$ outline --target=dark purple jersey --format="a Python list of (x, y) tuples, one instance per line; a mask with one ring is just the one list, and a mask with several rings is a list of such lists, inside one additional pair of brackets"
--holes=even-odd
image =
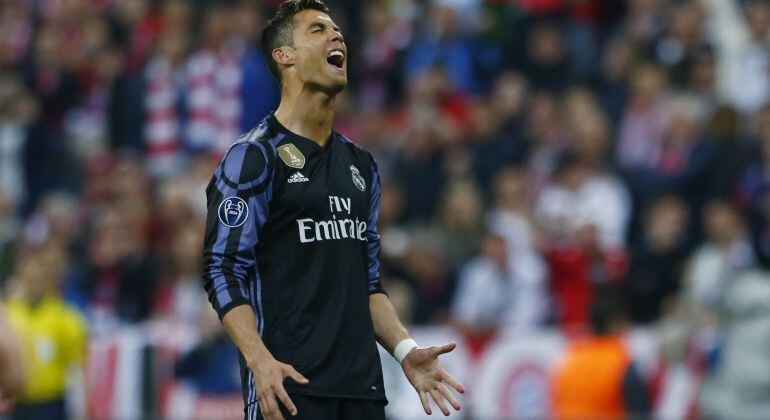
[[(376, 164), (370, 153), (334, 131), (325, 147), (285, 129), (271, 114), (254, 129), (240, 138), (227, 152), (207, 188), (208, 211), (204, 248), (204, 285), (211, 303), (221, 318), (234, 306), (249, 304), (255, 312), (258, 330), (266, 346), (277, 360), (291, 365), (311, 381), (307, 386), (286, 380), (286, 392), (306, 395), (385, 400), (382, 374), (369, 307), (369, 293), (383, 293), (379, 272), (379, 237), (376, 228), (380, 196), (380, 183)], [(243, 366), (244, 398), (247, 406), (255, 402), (253, 375)]]

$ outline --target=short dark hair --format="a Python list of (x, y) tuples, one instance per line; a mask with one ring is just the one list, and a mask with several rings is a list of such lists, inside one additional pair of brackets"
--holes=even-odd
[(281, 82), (281, 75), (277, 63), (272, 56), (272, 51), (277, 48), (283, 45), (288, 45), (293, 46), (293, 17), (298, 13), (304, 10), (317, 10), (328, 14), (330, 9), (320, 0), (286, 0), (280, 5), (275, 14), (268, 22), (261, 35), (261, 46), (264, 57), (271, 73), (276, 79), (280, 86)]

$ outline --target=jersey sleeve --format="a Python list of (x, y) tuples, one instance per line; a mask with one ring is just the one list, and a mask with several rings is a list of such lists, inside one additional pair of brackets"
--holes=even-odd
[(263, 143), (241, 143), (231, 147), (222, 160), (206, 190), (208, 208), (204, 242), (204, 256), (203, 282), (209, 300), (221, 319), (232, 308), (250, 303), (250, 274), (257, 270), (255, 248), (259, 240), (259, 231), (267, 219), (269, 202), (272, 194), (271, 187), (272, 174), (270, 152)]
[(380, 178), (377, 164), (372, 156), (372, 171), (371, 190), (370, 207), (366, 233), (368, 260), (368, 290), (370, 294), (379, 293), (386, 293), (380, 281), (380, 263), (379, 259), (380, 251), (380, 236), (377, 230), (377, 223), (379, 212), (381, 189)]

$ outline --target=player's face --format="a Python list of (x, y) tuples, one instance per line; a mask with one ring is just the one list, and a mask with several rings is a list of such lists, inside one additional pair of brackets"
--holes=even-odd
[(347, 51), (344, 39), (338, 27), (327, 14), (314, 10), (304, 10), (294, 16), (294, 48), (296, 52), (294, 65), (297, 76), (305, 85), (312, 86), (331, 94), (336, 94), (347, 86)]

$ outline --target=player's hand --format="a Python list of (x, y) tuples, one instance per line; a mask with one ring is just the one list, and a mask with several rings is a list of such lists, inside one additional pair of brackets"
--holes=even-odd
[(438, 361), (438, 356), (452, 351), (456, 346), (455, 342), (439, 346), (434, 346), (427, 348), (413, 348), (402, 361), (402, 367), (406, 376), (418, 394), (426, 414), (431, 415), (432, 411), (428, 399), (429, 394), (434, 402), (441, 410), (444, 415), (448, 416), (450, 412), (446, 405), (446, 400), (455, 410), (460, 411), (461, 405), (446, 385), (450, 386), (461, 393), (465, 392), (464, 387), (450, 374), (444, 369)]
[(279, 400), (293, 416), (297, 414), (297, 409), (285, 390), (283, 383), (285, 378), (290, 378), (300, 384), (306, 384), (310, 381), (289, 365), (279, 362), (272, 358), (264, 359), (249, 365), (254, 375), (255, 383), (255, 389), (259, 404), (259, 409), (266, 420), (284, 420), (279, 405)]

